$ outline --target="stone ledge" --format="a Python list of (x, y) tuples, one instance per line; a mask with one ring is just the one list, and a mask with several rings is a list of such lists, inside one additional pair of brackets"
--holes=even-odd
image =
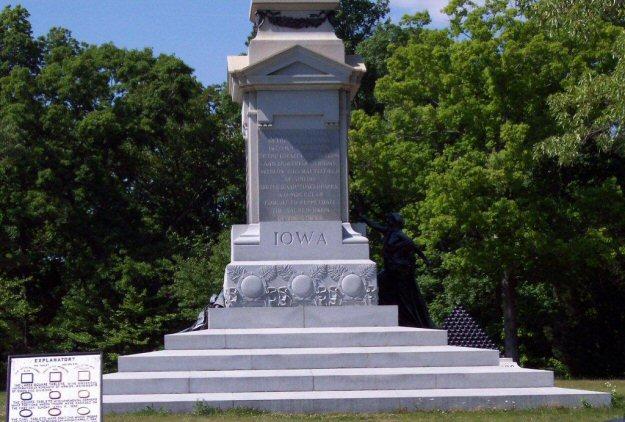
[(141, 395), (112, 395), (104, 396), (104, 413), (139, 411), (149, 406), (174, 412), (190, 412), (201, 402), (210, 407), (222, 409), (243, 408), (285, 413), (318, 413), (389, 412), (401, 410), (452, 410), (503, 409), (507, 410), (552, 407), (580, 408), (586, 403), (594, 407), (609, 407), (611, 399), (609, 394), (549, 387), (537, 388), (461, 389), (412, 390), (326, 391), (227, 393)]
[(208, 329), (244, 328), (291, 328), (326, 327), (389, 327), (398, 325), (398, 312), (396, 306), (356, 306), (336, 307), (326, 306), (318, 307), (299, 306), (295, 307), (273, 308), (236, 308), (208, 309)]
[(297, 328), (264, 328), (242, 329), (213, 329), (165, 335), (165, 350), (230, 349), (289, 348), (309, 348), (322, 346), (331, 347), (423, 346), (447, 345), (447, 332), (440, 330), (435, 330), (388, 326), (386, 327), (319, 327)]

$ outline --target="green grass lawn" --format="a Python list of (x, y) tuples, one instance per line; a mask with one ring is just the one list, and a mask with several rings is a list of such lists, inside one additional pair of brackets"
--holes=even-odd
[[(374, 421), (378, 422), (397, 421), (443, 421), (447, 420), (467, 422), (485, 421), (554, 421), (592, 421), (603, 422), (617, 418), (625, 418), (625, 380), (609, 381), (611, 386), (606, 385), (607, 381), (603, 380), (569, 380), (556, 382), (559, 387), (609, 392), (616, 389), (617, 406), (610, 409), (542, 409), (530, 411), (491, 411), (469, 412), (420, 412), (365, 415), (283, 415), (241, 410), (212, 413), (208, 411), (206, 416), (160, 414), (156, 412), (145, 412), (141, 414), (109, 416), (105, 417), (107, 422), (193, 422), (220, 421), (272, 421), (276, 420), (293, 421)], [(0, 393), (0, 420), (4, 420), (6, 393)]]

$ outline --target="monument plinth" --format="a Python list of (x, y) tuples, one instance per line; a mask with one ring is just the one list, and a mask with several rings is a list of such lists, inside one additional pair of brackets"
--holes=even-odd
[(343, 42), (335, 35), (332, 18), (339, 1), (253, 0), (250, 15), (256, 27), (256, 37), (250, 41), (249, 55), (229, 57), (229, 90), (234, 100), (242, 104), (242, 123), (246, 144), (247, 168), (247, 224), (233, 226), (231, 246), (232, 261), (225, 273), (224, 294), (227, 307), (253, 306), (262, 307), (365, 305), (377, 305), (376, 266), (369, 258), (369, 247), (364, 226), (349, 224), (347, 139), (351, 100), (357, 92), (365, 67), (361, 59), (355, 56), (346, 56)]

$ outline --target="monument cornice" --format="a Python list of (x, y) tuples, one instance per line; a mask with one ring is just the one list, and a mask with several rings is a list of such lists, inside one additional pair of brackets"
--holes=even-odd
[(249, 19), (253, 22), (255, 21), (256, 13), (260, 10), (285, 11), (333, 11), (339, 9), (339, 0), (253, 0), (250, 9)]
[(359, 87), (362, 76), (367, 70), (361, 57), (355, 56), (348, 57), (347, 63), (338, 62), (301, 46), (296, 45), (271, 56), (260, 62), (251, 65), (245, 56), (231, 57), (229, 61), (229, 89), (234, 100), (240, 103), (243, 92), (256, 90), (315, 89), (325, 88), (332, 89), (344, 89), (355, 95)]

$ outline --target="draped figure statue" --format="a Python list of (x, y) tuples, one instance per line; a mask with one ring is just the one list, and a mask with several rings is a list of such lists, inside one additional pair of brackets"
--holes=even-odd
[(398, 213), (389, 213), (385, 224), (377, 223), (366, 218), (362, 218), (369, 227), (382, 234), (384, 239), (383, 248), (383, 269), (378, 276), (379, 300), (380, 305), (397, 305), (399, 309), (399, 325), (420, 328), (434, 328), (425, 302), (415, 279), (417, 254), (429, 266), (429, 261), (425, 255), (409, 237), (403, 232), (404, 222), (403, 217)]

